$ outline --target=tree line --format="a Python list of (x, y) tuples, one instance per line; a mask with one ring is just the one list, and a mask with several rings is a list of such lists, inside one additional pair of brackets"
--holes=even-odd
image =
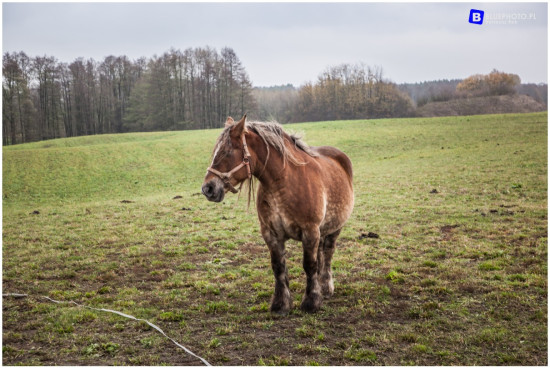
[(218, 52), (210, 47), (202, 48), (190, 48), (183, 51), (172, 49), (160, 56), (131, 60), (125, 56), (108, 56), (101, 62), (79, 58), (69, 64), (60, 62), (53, 56), (28, 57), (24, 52), (3, 54), (3, 111), (3, 145), (82, 135), (139, 131), (212, 128), (220, 125), (228, 115), (236, 115), (255, 108), (251, 81), (233, 49), (225, 48)]
[[(518, 75), (494, 70), (488, 74), (478, 74), (462, 79), (430, 81), (429, 82), (396, 84), (384, 79), (382, 68), (366, 66), (362, 64), (344, 64), (330, 67), (319, 75), (316, 83), (308, 83), (297, 89), (291, 85), (254, 89), (253, 94), (257, 101), (259, 112), (283, 123), (292, 122), (347, 119), (361, 119), (391, 117), (439, 116), (450, 114), (456, 115), (449, 106), (459, 107), (464, 106), (461, 110), (477, 113), (494, 113), (495, 109), (489, 97), (510, 96), (502, 101), (514, 102), (510, 109), (520, 112), (545, 110), (547, 103), (547, 84), (522, 84)], [(468, 106), (477, 107), (472, 110)]]
[[(57, 138), (96, 134), (128, 132), (216, 128), (222, 126), (227, 116), (239, 116), (246, 112), (254, 120), (276, 120), (282, 123), (327, 120), (410, 117), (446, 107), (438, 104), (449, 100), (455, 105), (476, 102), (472, 99), (490, 96), (523, 94), (536, 101), (539, 109), (547, 104), (547, 85), (521, 84), (519, 76), (494, 70), (486, 75), (474, 75), (463, 80), (449, 80), (396, 85), (385, 78), (381, 67), (372, 67), (361, 64), (343, 64), (329, 67), (320, 73), (316, 81), (306, 83), (298, 89), (291, 85), (257, 88), (253, 88), (245, 69), (234, 51), (227, 47), (217, 51), (209, 47), (180, 50), (172, 49), (159, 56), (131, 60), (125, 56), (109, 56), (100, 62), (90, 59), (79, 58), (71, 63), (63, 63), (50, 56), (30, 57), (23, 52), (3, 54), (3, 145)], [(440, 116), (445, 111), (436, 111)]]

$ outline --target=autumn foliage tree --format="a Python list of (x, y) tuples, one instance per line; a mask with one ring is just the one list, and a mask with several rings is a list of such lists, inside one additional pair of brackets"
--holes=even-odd
[(521, 82), (519, 75), (500, 72), (494, 69), (492, 72), (486, 75), (478, 74), (470, 76), (457, 85), (456, 89), (458, 94), (463, 97), (469, 97), (492, 96), (516, 94), (516, 88)]

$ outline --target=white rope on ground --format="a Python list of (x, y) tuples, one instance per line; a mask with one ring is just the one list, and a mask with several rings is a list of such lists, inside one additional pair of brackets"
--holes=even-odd
[[(92, 310), (104, 312), (113, 313), (132, 320), (144, 322), (156, 330), (168, 339), (172, 341), (175, 345), (182, 349), (187, 353), (192, 356), (197, 358), (203, 362), (207, 366), (211, 366), (211, 364), (201, 357), (195, 354), (172, 338), (167, 335), (162, 329), (150, 322), (146, 320), (138, 318), (118, 311), (107, 309), (90, 307), (85, 305), (79, 304), (73, 301), (60, 301), (52, 299), (46, 296), (41, 296), (41, 298), (46, 299), (54, 303), (59, 304), (73, 304), (79, 307), (86, 308)], [(3, 295), (3, 297), (24, 298), (30, 296), (27, 294), (8, 293)]]

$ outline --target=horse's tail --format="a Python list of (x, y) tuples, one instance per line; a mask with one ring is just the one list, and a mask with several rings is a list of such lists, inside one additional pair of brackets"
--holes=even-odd
[(353, 178), (353, 170), (351, 161), (347, 155), (342, 152), (342, 153), (339, 157), (338, 161), (344, 169), (348, 175), (350, 179), (351, 182)]

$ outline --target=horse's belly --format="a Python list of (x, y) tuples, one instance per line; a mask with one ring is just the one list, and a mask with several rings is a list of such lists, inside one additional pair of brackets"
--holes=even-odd
[(260, 206), (258, 214), (260, 219), (261, 226), (267, 229), (278, 237), (282, 237), (286, 239), (290, 238), (299, 241), (301, 240), (302, 229), (290, 212), (283, 206), (274, 201), (270, 203), (264, 200), (265, 205)]
[(305, 206), (298, 198), (288, 199), (278, 193), (271, 193), (267, 195), (260, 188), (258, 198), (258, 214), (263, 228), (278, 236), (301, 241), (303, 230), (313, 225), (318, 226), (322, 237), (329, 235), (342, 228), (351, 215), (354, 205), (354, 197), (352, 187), (347, 188), (340, 183), (337, 190), (327, 191), (317, 197), (309, 198), (309, 206)]
[(293, 216), (289, 213), (285, 211), (280, 211), (277, 215), (276, 219), (272, 223), (273, 228), (278, 228), (280, 232), (284, 233), (286, 237), (298, 241), (302, 241), (302, 229), (300, 225)]

